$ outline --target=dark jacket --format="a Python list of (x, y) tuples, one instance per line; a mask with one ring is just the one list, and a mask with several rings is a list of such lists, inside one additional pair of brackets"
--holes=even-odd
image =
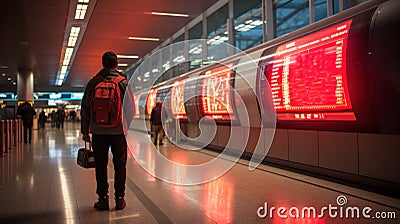
[(57, 115), (59, 121), (62, 122), (65, 120), (65, 111), (63, 109), (59, 109), (56, 113), (57, 113), (58, 117)]
[(161, 120), (162, 112), (162, 106), (161, 104), (157, 104), (159, 105), (155, 105), (157, 106), (153, 108), (151, 112), (150, 121), (152, 125), (162, 125), (162, 118)]
[[(111, 68), (103, 68), (98, 74), (89, 81), (87, 85), (82, 99), (81, 108), (81, 134), (88, 134), (90, 133), (95, 134), (109, 134), (111, 135), (122, 134), (124, 133), (122, 125), (112, 128), (96, 128), (91, 125), (91, 96), (95, 88), (99, 82), (94, 78), (98, 75), (100, 75), (107, 79), (108, 78), (114, 78), (120, 75), (124, 75), (116, 70)], [(119, 85), (121, 94), (122, 101), (128, 84), (128, 80), (124, 79)]]
[(17, 114), (21, 116), (21, 118), (23, 121), (23, 125), (29, 127), (33, 126), (33, 118), (36, 114), (35, 110), (32, 107), (29, 103), (26, 102), (19, 106), (17, 110)]

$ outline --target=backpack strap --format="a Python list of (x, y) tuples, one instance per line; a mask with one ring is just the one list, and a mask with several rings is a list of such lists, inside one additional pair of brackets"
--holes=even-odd
[(126, 77), (122, 75), (117, 76), (115, 79), (114, 77), (114, 81), (118, 84), (124, 80), (126, 79)]
[(94, 79), (95, 80), (97, 84), (96, 85), (103, 81), (105, 78), (101, 75), (99, 74), (95, 76)]
[[(112, 80), (114, 81), (118, 84), (127, 78), (125, 77), (127, 76), (121, 75), (119, 75)], [(95, 76), (94, 79), (95, 80), (97, 84), (101, 82), (106, 79), (106, 78), (99, 74)]]

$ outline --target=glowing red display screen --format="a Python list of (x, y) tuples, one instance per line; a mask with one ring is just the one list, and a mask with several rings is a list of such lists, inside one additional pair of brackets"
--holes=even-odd
[(138, 118), (140, 114), (139, 109), (139, 101), (141, 94), (137, 94), (133, 97), (136, 97), (134, 98), (135, 102), (135, 113), (134, 118)]
[(147, 114), (150, 115), (152, 110), (155, 106), (156, 104), (157, 88), (155, 89), (151, 89), (149, 93), (148, 93), (146, 105)]
[(175, 82), (171, 90), (171, 111), (175, 118), (185, 118), (186, 116), (186, 112), (184, 104), (184, 87), (185, 81), (183, 80), (184, 81), (179, 81)]
[(202, 93), (202, 105), (203, 113), (210, 116), (214, 119), (227, 120), (233, 120), (234, 118), (231, 95), (231, 88), (232, 68), (233, 64), (221, 66), (206, 72), (203, 82), (201, 91)]
[(349, 29), (351, 24), (351, 20), (349, 20), (330, 27), (279, 46), (275, 53), (273, 61), (266, 73), (271, 88), (273, 101), (279, 119), (284, 120), (355, 120), (349, 96), (346, 74), (346, 49)]

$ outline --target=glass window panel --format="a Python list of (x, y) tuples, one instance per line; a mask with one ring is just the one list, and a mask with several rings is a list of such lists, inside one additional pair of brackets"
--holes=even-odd
[(289, 33), (305, 26), (309, 25), (309, 0), (282, 0), (284, 1), (274, 2), (274, 9), (276, 21), (276, 35), (279, 36)]
[(203, 23), (201, 22), (197, 24), (190, 29), (189, 28), (188, 35), (189, 40), (196, 39), (201, 39), (203, 32)]
[(209, 63), (217, 61), (227, 57), (228, 55), (228, 44), (227, 46), (228, 40), (227, 30), (222, 30), (222, 32), (215, 35), (207, 40), (207, 62), (204, 63)]
[(189, 41), (189, 69), (190, 71), (196, 69), (200, 67), (202, 62), (202, 47), (201, 42), (197, 39), (201, 39), (203, 34), (203, 24), (202, 21), (191, 28), (188, 32), (188, 39), (193, 41)]
[(355, 6), (364, 2), (369, 1), (367, 0), (344, 0), (344, 9), (347, 9)]
[(339, 1), (335, 0), (331, 0), (333, 1), (333, 5), (334, 13), (335, 14), (339, 13)]
[(261, 8), (262, 4), (262, 0), (249, 0), (245, 1), (241, 0), (234, 0), (234, 27), (235, 31), (236, 47), (243, 50), (253, 47), (262, 43), (262, 10)]
[(173, 43), (175, 43), (179, 42), (184, 41), (184, 34), (181, 35), (177, 38), (174, 40), (173, 39)]
[(236, 47), (240, 49), (241, 50), (245, 50), (258, 45), (262, 43), (262, 10), (260, 9), (253, 14), (249, 15), (241, 20), (237, 22), (235, 22), (235, 31)]
[(173, 67), (172, 72), (172, 76), (174, 77), (184, 73), (184, 63), (186, 59), (185, 60), (184, 54), (185, 44), (181, 41), (184, 41), (184, 33), (174, 40), (173, 41), (174, 45), (173, 46), (172, 52), (173, 50), (172, 61), (172, 65)]
[(209, 16), (207, 18), (207, 62), (204, 63), (210, 63), (224, 58), (228, 56), (227, 42), (228, 42), (227, 24), (228, 12), (228, 5), (226, 4), (215, 12)]
[(207, 18), (207, 38), (209, 38), (220, 31), (226, 28), (228, 16), (228, 5), (226, 4), (215, 12), (209, 16)]
[(163, 73), (170, 69), (172, 66), (170, 59), (171, 52), (169, 51), (171, 50), (170, 46), (168, 46), (163, 48), (162, 47), (161, 54), (161, 61), (162, 71)]
[(189, 53), (188, 51), (189, 57), (189, 70), (193, 70), (198, 68), (201, 66), (202, 60), (202, 52), (203, 54), (202, 47), (202, 43), (200, 40), (196, 39), (189, 41)]
[(151, 60), (151, 65), (150, 69), (152, 70), (149, 70), (150, 74), (150, 75), (152, 82), (157, 79), (160, 73), (159, 70), (159, 53), (158, 53), (152, 57)]
[(316, 22), (323, 19), (327, 17), (327, 7), (326, 0), (315, 0), (314, 3), (314, 22)]
[(235, 21), (247, 15), (260, 8), (261, 8), (262, 2), (261, 0), (234, 0), (234, 17)]

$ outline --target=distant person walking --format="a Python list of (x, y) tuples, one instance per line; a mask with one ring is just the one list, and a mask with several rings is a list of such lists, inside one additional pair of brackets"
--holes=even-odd
[(53, 109), (51, 113), (50, 112), (51, 123), (51, 127), (55, 127), (56, 125), (56, 113)]
[(69, 112), (69, 116), (71, 121), (74, 122), (75, 122), (76, 118), (77, 115), (75, 110), (73, 110)]
[(39, 129), (42, 128), (44, 129), (45, 127), (46, 117), (46, 115), (43, 109), (39, 114), (38, 123), (39, 123), (39, 127), (38, 127)]
[(57, 116), (56, 116), (58, 120), (57, 121), (57, 128), (61, 128), (59, 127), (63, 128), (64, 127), (65, 115), (65, 110), (63, 108), (59, 108), (57, 112)]
[(21, 105), (19, 106), (17, 110), (17, 114), (20, 115), (23, 122), (24, 130), (24, 141), (26, 145), (29, 141), (30, 144), (32, 140), (32, 135), (33, 119), (36, 114), (35, 110), (32, 107), (30, 103), (26, 101)]
[(162, 102), (157, 100), (156, 105), (153, 109), (152, 108), (150, 120), (154, 133), (154, 137), (153, 142), (157, 147), (157, 143), (158, 141), (159, 145), (163, 145), (162, 139), (164, 138), (164, 133), (162, 124), (162, 120), (161, 118), (163, 109), (162, 108)]

